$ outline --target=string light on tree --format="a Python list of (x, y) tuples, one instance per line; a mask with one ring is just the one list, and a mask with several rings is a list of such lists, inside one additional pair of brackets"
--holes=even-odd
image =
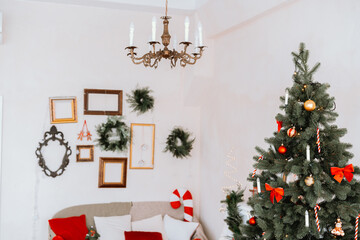
[(313, 176), (311, 175), (307, 177), (306, 176), (305, 183), (306, 185), (310, 187), (310, 186), (314, 185), (315, 182)]

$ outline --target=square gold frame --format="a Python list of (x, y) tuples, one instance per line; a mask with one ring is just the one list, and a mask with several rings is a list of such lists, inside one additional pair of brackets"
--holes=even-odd
[[(144, 124), (132, 123), (131, 126), (131, 134), (130, 151), (130, 169), (154, 169), (154, 161), (155, 143), (155, 124)], [(152, 167), (133, 167), (132, 164), (133, 146), (133, 128), (134, 126), (138, 126), (153, 127), (152, 147)]]
[[(50, 114), (51, 124), (68, 123), (76, 123), (78, 122), (77, 115), (77, 101), (76, 97), (52, 97), (48, 100), (50, 100)], [(71, 101), (71, 107), (72, 117), (70, 118), (61, 118), (57, 119), (56, 117), (56, 113), (55, 102), (58, 101)]]
[[(99, 178), (98, 187), (101, 188), (126, 188), (127, 172), (127, 158), (100, 158), (99, 163)], [(121, 178), (121, 182), (117, 182), (107, 183), (105, 181), (105, 165), (108, 163), (119, 163), (123, 164), (122, 167)]]
[[(77, 149), (76, 156), (76, 161), (79, 162), (93, 162), (94, 160), (94, 145), (77, 145), (76, 148)], [(82, 158), (81, 155), (81, 150), (84, 149), (89, 149), (90, 153), (90, 158)]]

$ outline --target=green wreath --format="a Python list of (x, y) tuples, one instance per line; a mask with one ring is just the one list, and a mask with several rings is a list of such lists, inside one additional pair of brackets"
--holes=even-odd
[[(112, 116), (107, 118), (107, 122), (96, 126), (96, 130), (99, 137), (96, 141), (101, 148), (106, 151), (117, 151), (122, 152), (127, 150), (130, 139), (130, 129), (123, 121), (123, 117)], [(116, 140), (111, 139), (112, 137), (116, 137)]]
[(128, 99), (127, 100), (131, 107), (133, 112), (138, 112), (138, 114), (142, 114), (153, 109), (154, 105), (154, 97), (150, 95), (153, 91), (148, 88), (150, 87), (146, 87), (144, 88), (138, 88), (132, 91), (131, 94), (127, 94)]
[(176, 129), (175, 127), (167, 138), (166, 147), (164, 151), (166, 152), (169, 151), (173, 154), (174, 157), (179, 158), (186, 158), (190, 156), (191, 156), (190, 153), (193, 147), (193, 142), (194, 144), (195, 138), (190, 140), (191, 133), (185, 131), (181, 128), (177, 127)]

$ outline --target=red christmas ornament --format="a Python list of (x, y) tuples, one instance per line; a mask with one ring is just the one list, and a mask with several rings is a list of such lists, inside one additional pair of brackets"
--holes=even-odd
[(256, 219), (257, 218), (253, 217), (249, 219), (249, 224), (253, 226), (256, 225)]
[(297, 132), (294, 126), (293, 128), (289, 128), (287, 131), (287, 135), (292, 138), (293, 136), (294, 138), (297, 134)]
[(287, 148), (285, 146), (281, 145), (278, 149), (278, 152), (281, 154), (285, 154), (287, 152)]
[(280, 132), (283, 124), (283, 122), (281, 121), (276, 120), (276, 121), (278, 125), (278, 132)]

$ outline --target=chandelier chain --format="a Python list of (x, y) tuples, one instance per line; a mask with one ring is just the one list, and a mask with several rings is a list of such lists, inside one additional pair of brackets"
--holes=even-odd
[(167, 18), (168, 14), (168, 0), (166, 0), (166, 8), (165, 15)]

